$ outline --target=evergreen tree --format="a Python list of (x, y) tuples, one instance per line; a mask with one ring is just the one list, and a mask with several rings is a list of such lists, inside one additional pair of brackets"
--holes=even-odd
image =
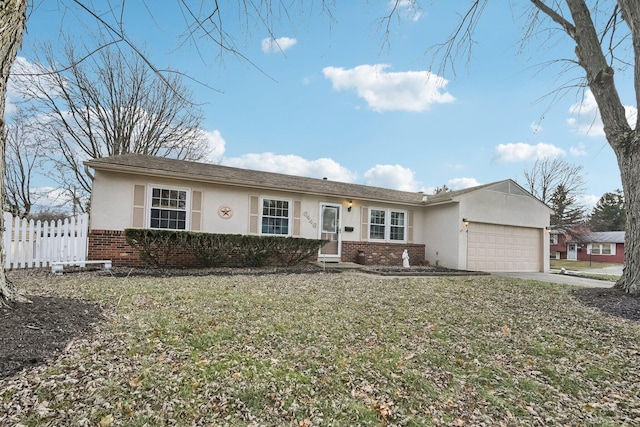
[(577, 199), (569, 190), (565, 185), (559, 184), (554, 191), (550, 199), (550, 205), (554, 212), (551, 216), (550, 221), (552, 228), (565, 230), (571, 234), (577, 234), (584, 223), (585, 217), (585, 208), (577, 204)]
[(592, 231), (625, 231), (626, 213), (624, 203), (624, 196), (621, 190), (617, 189), (612, 193), (605, 193), (598, 201), (591, 214), (589, 224)]

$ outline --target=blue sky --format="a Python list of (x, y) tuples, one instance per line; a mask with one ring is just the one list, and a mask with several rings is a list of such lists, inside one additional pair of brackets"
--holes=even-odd
[[(398, 18), (391, 21), (387, 40), (378, 20), (390, 11), (390, 1), (337, 2), (331, 19), (315, 3), (306, 10), (292, 10), (288, 20), (275, 23), (273, 35), (251, 19), (239, 23), (237, 10), (225, 10), (223, 24), (250, 63), (220, 52), (203, 40), (196, 43), (180, 37), (186, 28), (177, 2), (147, 3), (125, 2), (124, 20), (128, 36), (145, 49), (157, 68), (174, 67), (219, 92), (193, 82), (194, 100), (203, 104), (204, 126), (213, 149), (209, 160), (226, 165), (429, 193), (442, 184), (455, 189), (511, 178), (524, 184), (523, 171), (538, 158), (558, 156), (584, 168), (587, 186), (583, 200), (590, 208), (601, 195), (621, 187), (616, 158), (604, 138), (591, 95), (575, 88), (558, 99), (543, 96), (582, 75), (577, 68), (564, 72), (560, 65), (542, 66), (546, 61), (573, 57), (573, 47), (563, 36), (548, 41), (545, 34), (521, 47), (526, 9), (506, 1), (490, 2), (477, 29), (469, 63), (462, 57), (456, 64), (455, 73), (449, 67), (441, 75), (428, 48), (444, 40), (456, 24), (465, 6), (452, 6), (447, 2), (424, 2), (422, 9), (400, 8)], [(65, 9), (58, 2), (35, 2), (19, 57), (32, 62), (36, 43), (59, 40), (64, 33), (90, 44), (95, 25), (85, 12)], [(633, 103), (631, 73), (620, 71), (616, 77), (623, 103)]]

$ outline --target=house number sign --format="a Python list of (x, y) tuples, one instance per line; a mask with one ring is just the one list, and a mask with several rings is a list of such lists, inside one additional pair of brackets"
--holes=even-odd
[(317, 223), (315, 222), (314, 221), (308, 212), (305, 211), (303, 214), (303, 215), (306, 219), (312, 226), (314, 229), (317, 228)]
[(221, 205), (218, 209), (218, 214), (220, 218), (225, 219), (230, 219), (233, 215), (233, 209), (230, 207), (226, 205)]

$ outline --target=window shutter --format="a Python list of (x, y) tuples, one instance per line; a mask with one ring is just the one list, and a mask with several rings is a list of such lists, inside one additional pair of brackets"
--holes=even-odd
[(132, 220), (131, 224), (133, 228), (145, 228), (145, 192), (146, 188), (145, 185), (138, 185), (134, 185), (133, 200)]
[(293, 223), (292, 236), (300, 236), (301, 232), (301, 220), (300, 216), (301, 206), (301, 201), (297, 200), (293, 200)]
[(407, 242), (409, 243), (413, 243), (413, 211), (408, 211), (407, 214)]
[(258, 234), (259, 210), (259, 196), (249, 196), (250, 201), (249, 222), (249, 234)]
[(202, 191), (192, 191), (191, 210), (191, 217), (190, 230), (198, 232), (201, 231), (202, 213), (202, 198), (203, 194)]
[(361, 212), (361, 241), (366, 241), (368, 240), (369, 218), (369, 209), (366, 207), (362, 207)]

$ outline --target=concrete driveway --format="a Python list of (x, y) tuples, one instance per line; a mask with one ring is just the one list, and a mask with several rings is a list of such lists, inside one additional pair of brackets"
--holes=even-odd
[[(608, 281), (586, 278), (575, 274), (571, 274), (525, 272), (521, 273), (517, 272), (508, 272), (504, 273), (492, 273), (493, 275), (505, 277), (511, 277), (521, 279), (533, 280), (578, 286), (596, 288), (611, 288), (616, 283)], [(622, 275), (622, 266), (603, 269), (584, 271), (586, 273), (616, 275)], [(605, 272), (602, 270), (608, 270)]]

